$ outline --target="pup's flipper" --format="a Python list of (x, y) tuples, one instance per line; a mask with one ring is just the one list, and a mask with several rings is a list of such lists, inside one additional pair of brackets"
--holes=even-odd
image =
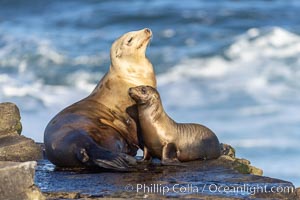
[(163, 146), (163, 148), (161, 162), (162, 165), (177, 166), (186, 166), (179, 161), (177, 157), (177, 149), (175, 144), (173, 143), (167, 143), (167, 144)]

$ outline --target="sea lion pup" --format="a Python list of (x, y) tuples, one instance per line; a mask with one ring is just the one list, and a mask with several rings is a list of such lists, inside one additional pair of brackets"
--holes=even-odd
[(191, 124), (177, 123), (168, 116), (164, 110), (161, 101), (160, 96), (156, 89), (150, 86), (139, 86), (128, 89), (130, 97), (134, 99), (138, 105), (138, 109), (140, 124), (142, 131), (142, 135), (146, 149), (144, 151), (144, 160), (148, 160), (153, 156), (161, 159), (163, 165), (176, 165), (180, 162), (190, 161), (200, 159), (214, 159), (220, 157), (220, 152), (219, 141), (215, 134), (208, 128), (199, 124)]
[(127, 170), (128, 166), (136, 163), (134, 156), (141, 145), (138, 135), (137, 112), (136, 103), (128, 95), (128, 89), (137, 85), (146, 84), (156, 88), (156, 79), (152, 65), (145, 55), (146, 49), (152, 36), (151, 30), (146, 28), (141, 30), (127, 33), (120, 37), (112, 45), (110, 54), (111, 60), (111, 65), (109, 70), (89, 96), (76, 103), (75, 103), (64, 109), (53, 118), (46, 127), (44, 134), (44, 140), (47, 159), (59, 167), (67, 168), (88, 167), (97, 167), (118, 170)]

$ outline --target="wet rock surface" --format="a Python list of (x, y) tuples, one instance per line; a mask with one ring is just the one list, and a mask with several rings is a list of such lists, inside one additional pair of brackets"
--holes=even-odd
[(35, 161), (25, 162), (6, 162), (0, 161), (0, 199), (13, 200), (21, 199), (24, 200), (40, 200), (45, 199), (39, 189), (34, 184), (34, 176), (36, 163)]
[(21, 120), (19, 109), (15, 104), (11, 103), (0, 103), (0, 161), (28, 161), (37, 160), (42, 158), (42, 151), (39, 145), (35, 144), (33, 140), (20, 135), (22, 130)]
[(207, 161), (196, 161), (185, 163), (187, 167), (177, 166), (161, 166), (157, 161), (150, 164), (141, 164), (134, 168), (132, 172), (122, 173), (117, 172), (63, 171), (56, 170), (54, 166), (46, 160), (41, 160), (38, 164), (35, 181), (48, 199), (80, 199), (117, 198), (150, 198), (154, 199), (169, 198), (217, 199), (243, 199), (247, 198), (276, 199), (297, 199), (296, 195), (296, 191), (292, 183), (277, 179), (250, 174), (243, 174), (234, 168), (236, 164), (225, 156), (221, 156), (219, 159)]

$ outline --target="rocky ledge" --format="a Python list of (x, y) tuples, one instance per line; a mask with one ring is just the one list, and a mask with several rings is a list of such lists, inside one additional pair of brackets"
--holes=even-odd
[(182, 198), (203, 199), (214, 199), (218, 200), (227, 199), (290, 199), (288, 200), (298, 199), (297, 190), (292, 183), (277, 179), (262, 176), (263, 171), (251, 165), (250, 160), (235, 158), (235, 150), (229, 145), (221, 144), (223, 155), (217, 159), (213, 160), (206, 160), (183, 163), (186, 166), (161, 166), (160, 161), (155, 159), (152, 163), (141, 163), (132, 168), (130, 172), (122, 173), (118, 172), (88, 171), (83, 170), (79, 171), (72, 171), (65, 169), (58, 169), (47, 160), (40, 160), (36, 172), (36, 183), (42, 190), (47, 199), (51, 200), (58, 199), (105, 199), (109, 198), (134, 199), (148, 198), (151, 199)]
[(12, 200), (16, 200), (20, 199), (25, 200), (41, 200), (45, 199), (41, 192), (39, 188), (34, 185), (34, 178), (36, 163), (35, 161), (23, 162), (13, 162), (5, 161), (7, 162), (0, 161), (0, 199)]
[(144, 198), (154, 199), (177, 198), (208, 199), (286, 199), (292, 200), (297, 199), (296, 190), (292, 183), (285, 181), (257, 175), (240, 173), (236, 160), (223, 155), (219, 159), (206, 161), (196, 161), (185, 163), (186, 167), (180, 166), (161, 166), (158, 161), (150, 164), (140, 164), (130, 172), (125, 173), (88, 171), (57, 171), (54, 166), (46, 160), (39, 162), (36, 174), (36, 181), (48, 199), (90, 199), (113, 198), (139, 199)]
[(0, 103), (0, 117), (1, 115), (0, 122), (0, 160), (3, 161), (20, 161), (20, 162), (37, 160), (42, 158), (42, 151), (39, 145), (36, 144), (33, 140), (20, 135), (22, 131), (22, 126), (20, 120), (21, 119), (19, 109), (15, 104), (11, 103)]

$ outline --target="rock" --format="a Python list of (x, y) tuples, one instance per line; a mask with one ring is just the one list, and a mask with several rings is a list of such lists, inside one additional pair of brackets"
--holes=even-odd
[[(117, 198), (139, 199), (143, 198), (156, 199), (178, 198), (181, 199), (187, 198), (198, 199), (214, 199), (218, 200), (225, 199), (288, 199), (290, 200), (297, 199), (294, 185), (289, 182), (277, 179), (249, 174), (243, 174), (234, 169), (237, 161), (231, 157), (221, 157), (215, 160), (195, 161), (185, 163), (186, 167), (180, 166), (162, 166), (156, 162), (148, 165), (143, 163), (138, 165), (129, 172), (125, 173), (96, 171), (56, 171), (54, 166), (46, 160), (40, 160), (36, 172), (36, 184), (44, 189), (42, 189), (48, 199), (73, 199), (80, 198), (84, 199)], [(247, 161), (241, 161), (244, 165), (248, 163)]]
[(299, 200), (300, 198), (300, 187), (296, 188), (296, 196)]
[(6, 136), (9, 135), (16, 135), (16, 134), (20, 135), (22, 130), (22, 126), (20, 120), (21, 119), (19, 110), (17, 106), (15, 104), (7, 102), (8, 103), (0, 103), (0, 117), (1, 115), (0, 122), (0, 137)]
[(221, 143), (220, 146), (221, 151), (221, 155), (219, 159), (215, 160), (218, 161), (225, 162), (222, 164), (228, 165), (226, 166), (230, 168), (236, 170), (240, 173), (245, 174), (250, 174), (262, 176), (263, 174), (263, 170), (260, 169), (250, 165), (251, 164), (249, 160), (238, 158), (235, 157), (235, 149), (230, 145)]
[(88, 195), (83, 195), (78, 192), (48, 192), (44, 193), (44, 195), (47, 199), (48, 200), (65, 199), (75, 199), (84, 198), (88, 198)]
[(41, 147), (35, 143), (32, 139), (27, 138), (23, 136), (6, 136), (8, 137), (1, 138), (0, 141), (0, 160), (5, 161), (16, 161), (21, 162), (28, 161), (32, 161), (41, 159), (43, 156)]
[(36, 162), (34, 161), (20, 163), (16, 162), (0, 162), (0, 199), (13, 200), (21, 199), (24, 200), (41, 200), (45, 199), (40, 191), (34, 184), (34, 177)]
[(263, 174), (263, 170), (260, 169), (250, 165), (251, 164), (250, 161), (246, 160), (247, 159), (233, 158), (231, 157), (226, 155), (223, 155), (218, 158), (218, 159), (211, 161), (214, 162), (218, 165), (222, 166), (226, 166), (228, 168), (233, 169), (243, 174), (250, 174), (262, 176)]
[(263, 170), (250, 165), (249, 168), (250, 166), (250, 174), (252, 174), (262, 176), (263, 174)]
[(235, 158), (235, 149), (230, 145), (221, 143), (220, 146), (221, 151), (221, 155), (225, 155), (229, 156), (233, 158)]
[(22, 126), (20, 120), (21, 119), (19, 109), (15, 104), (11, 103), (0, 103), (0, 117), (1, 115), (0, 122), (0, 160), (5, 161), (28, 161), (37, 160), (42, 158), (42, 149), (32, 140), (23, 136), (20, 136), (22, 130)]

